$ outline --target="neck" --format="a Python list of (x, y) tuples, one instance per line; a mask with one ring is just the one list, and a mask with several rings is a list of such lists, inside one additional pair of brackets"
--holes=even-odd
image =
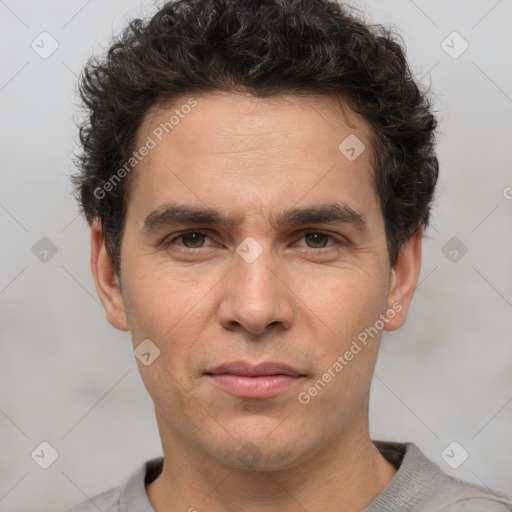
[(316, 512), (331, 510), (347, 512), (362, 512), (389, 483), (397, 472), (396, 468), (386, 459), (372, 443), (367, 428), (352, 429), (357, 433), (350, 435), (344, 431), (342, 440), (338, 437), (327, 443), (308, 458), (304, 458), (293, 467), (281, 470), (268, 471), (234, 468), (206, 455), (177, 432), (167, 430), (165, 421), (157, 416), (162, 439), (165, 463), (161, 475), (147, 487), (148, 498), (156, 512), (172, 510), (220, 512), (244, 511), (295, 512), (300, 509)]

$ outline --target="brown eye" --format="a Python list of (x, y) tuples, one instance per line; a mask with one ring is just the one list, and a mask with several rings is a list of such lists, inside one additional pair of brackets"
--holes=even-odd
[(203, 242), (207, 235), (197, 232), (189, 232), (191, 233), (186, 233), (179, 236), (175, 240), (181, 238), (185, 247), (190, 248), (197, 248), (201, 247)]
[[(182, 232), (181, 234), (177, 234), (171, 239), (163, 243), (164, 247), (169, 250), (174, 249), (197, 249), (205, 247), (204, 243), (205, 239), (209, 238), (207, 235), (200, 232), (192, 231)], [(181, 243), (177, 242), (181, 240)]]
[(310, 243), (313, 244), (313, 248), (323, 248), (327, 246), (328, 239), (333, 237), (321, 232), (309, 232), (304, 235), (305, 239)]

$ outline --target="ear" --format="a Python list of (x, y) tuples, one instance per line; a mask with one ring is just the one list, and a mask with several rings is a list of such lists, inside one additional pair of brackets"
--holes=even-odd
[[(386, 314), (390, 320), (385, 324), (384, 330), (391, 331), (398, 329), (405, 323), (409, 307), (413, 297), (418, 282), (421, 266), (421, 257), (423, 230), (423, 227), (421, 224), (416, 232), (402, 247), (398, 256), (396, 265), (391, 271), (391, 285), (387, 304), (389, 313)], [(394, 316), (391, 316), (391, 311), (393, 311)]]
[(98, 218), (94, 220), (91, 229), (91, 267), (98, 295), (105, 309), (107, 319), (111, 325), (120, 330), (128, 330), (128, 324), (123, 300), (118, 278), (115, 272), (114, 266), (107, 251), (100, 219)]

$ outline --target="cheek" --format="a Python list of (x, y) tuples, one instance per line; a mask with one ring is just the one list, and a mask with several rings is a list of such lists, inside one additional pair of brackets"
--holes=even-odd
[(374, 324), (380, 313), (384, 312), (386, 301), (386, 290), (381, 278), (377, 278), (373, 273), (350, 269), (342, 269), (320, 279), (308, 276), (307, 280), (302, 283), (300, 296), (303, 302), (317, 316), (317, 322), (321, 322), (331, 337), (337, 338), (343, 345), (337, 345), (337, 349), (341, 348), (364, 329)]
[[(316, 337), (317, 342), (315, 347), (310, 347), (315, 353), (315, 374), (301, 390), (302, 394), (297, 397), (299, 407), (304, 407), (308, 418), (317, 418), (325, 414), (325, 410), (330, 410), (331, 417), (323, 427), (334, 432), (343, 426), (366, 400), (370, 387), (372, 374), (378, 354), (380, 335), (370, 330), (385, 310), (385, 290), (380, 282), (373, 279), (369, 276), (364, 277), (354, 273), (349, 279), (347, 271), (343, 280), (316, 285), (308, 289), (307, 303), (315, 314), (305, 323), (316, 325), (315, 332), (326, 332), (325, 336)], [(316, 427), (313, 421), (307, 420), (312, 432)]]
[(187, 404), (196, 382), (200, 366), (197, 361), (198, 357), (205, 357), (210, 346), (199, 345), (205, 337), (205, 323), (212, 314), (210, 310), (211, 304), (208, 300), (208, 290), (212, 287), (211, 283), (201, 283), (191, 279), (186, 279), (183, 275), (147, 265), (140, 274), (132, 272), (123, 295), (125, 302), (134, 348), (148, 338), (159, 350), (159, 356), (148, 366), (137, 361), (142, 380), (149, 394), (162, 412), (173, 410), (191, 410), (190, 414), (199, 414), (194, 405)]
[(180, 328), (180, 324), (187, 321), (187, 317), (194, 314), (194, 310), (211, 287), (210, 283), (191, 277), (192, 272), (184, 272), (150, 262), (142, 262), (135, 267), (131, 268), (127, 266), (126, 275), (130, 275), (123, 297), (127, 308), (127, 312), (133, 333), (137, 331), (139, 335), (161, 337), (168, 333)]
[[(215, 296), (214, 284), (223, 276), (212, 270), (209, 279), (199, 279), (197, 273), (193, 278), (190, 269), (186, 272), (171, 271), (158, 265), (140, 265), (144, 270), (139, 274), (132, 272), (124, 294), (124, 298), (134, 346), (149, 338), (160, 350), (159, 365), (161, 375), (157, 379), (165, 379), (166, 371), (188, 387), (192, 386), (197, 373), (202, 366), (198, 362), (198, 358), (208, 358), (208, 353), (213, 350), (214, 344), (208, 341), (207, 332), (211, 330), (212, 318), (215, 313), (213, 301)], [(144, 379), (147, 368), (142, 365), (141, 370)], [(147, 378), (156, 378), (153, 371)]]

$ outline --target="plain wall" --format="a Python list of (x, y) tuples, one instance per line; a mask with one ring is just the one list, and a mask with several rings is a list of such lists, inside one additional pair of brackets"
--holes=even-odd
[[(111, 0), (36, 1), (10, 0), (0, 3), (0, 36), (2, 44), (0, 79), (0, 221), (2, 237), (2, 262), (0, 266), (1, 340), (1, 374), (0, 421), (1, 434), (0, 511), (60, 510), (123, 482), (140, 463), (162, 453), (152, 405), (140, 380), (128, 335), (111, 328), (98, 301), (89, 267), (89, 231), (70, 193), (69, 175), (75, 171), (71, 159), (78, 135), (73, 120), (78, 116), (76, 78), (89, 55), (102, 49), (129, 17), (152, 14), (151, 2)], [(498, 490), (512, 492), (512, 152), (512, 68), (511, 1), (375, 0), (357, 3), (369, 20), (394, 24), (403, 35), (412, 69), (423, 84), (431, 83), (440, 124), (439, 143), (440, 177), (431, 226), (424, 240), (421, 278), (406, 324), (397, 332), (385, 333), (373, 385), (370, 422), (372, 438), (415, 442), (426, 455), (450, 474)], [(32, 460), (31, 453), (45, 440), (59, 452), (56, 462), (44, 471)], [(469, 453), (469, 457), (456, 471), (447, 465), (440, 453), (455, 440)], [(30, 46), (42, 31), (50, 33), (60, 46), (51, 56), (43, 60)], [(448, 55), (440, 44), (455, 30), (470, 44), (457, 59)], [(50, 250), (46, 236), (58, 251), (45, 263), (32, 251)], [(449, 257), (455, 243), (468, 249), (455, 263)], [(462, 39), (449, 43), (457, 52)]]

